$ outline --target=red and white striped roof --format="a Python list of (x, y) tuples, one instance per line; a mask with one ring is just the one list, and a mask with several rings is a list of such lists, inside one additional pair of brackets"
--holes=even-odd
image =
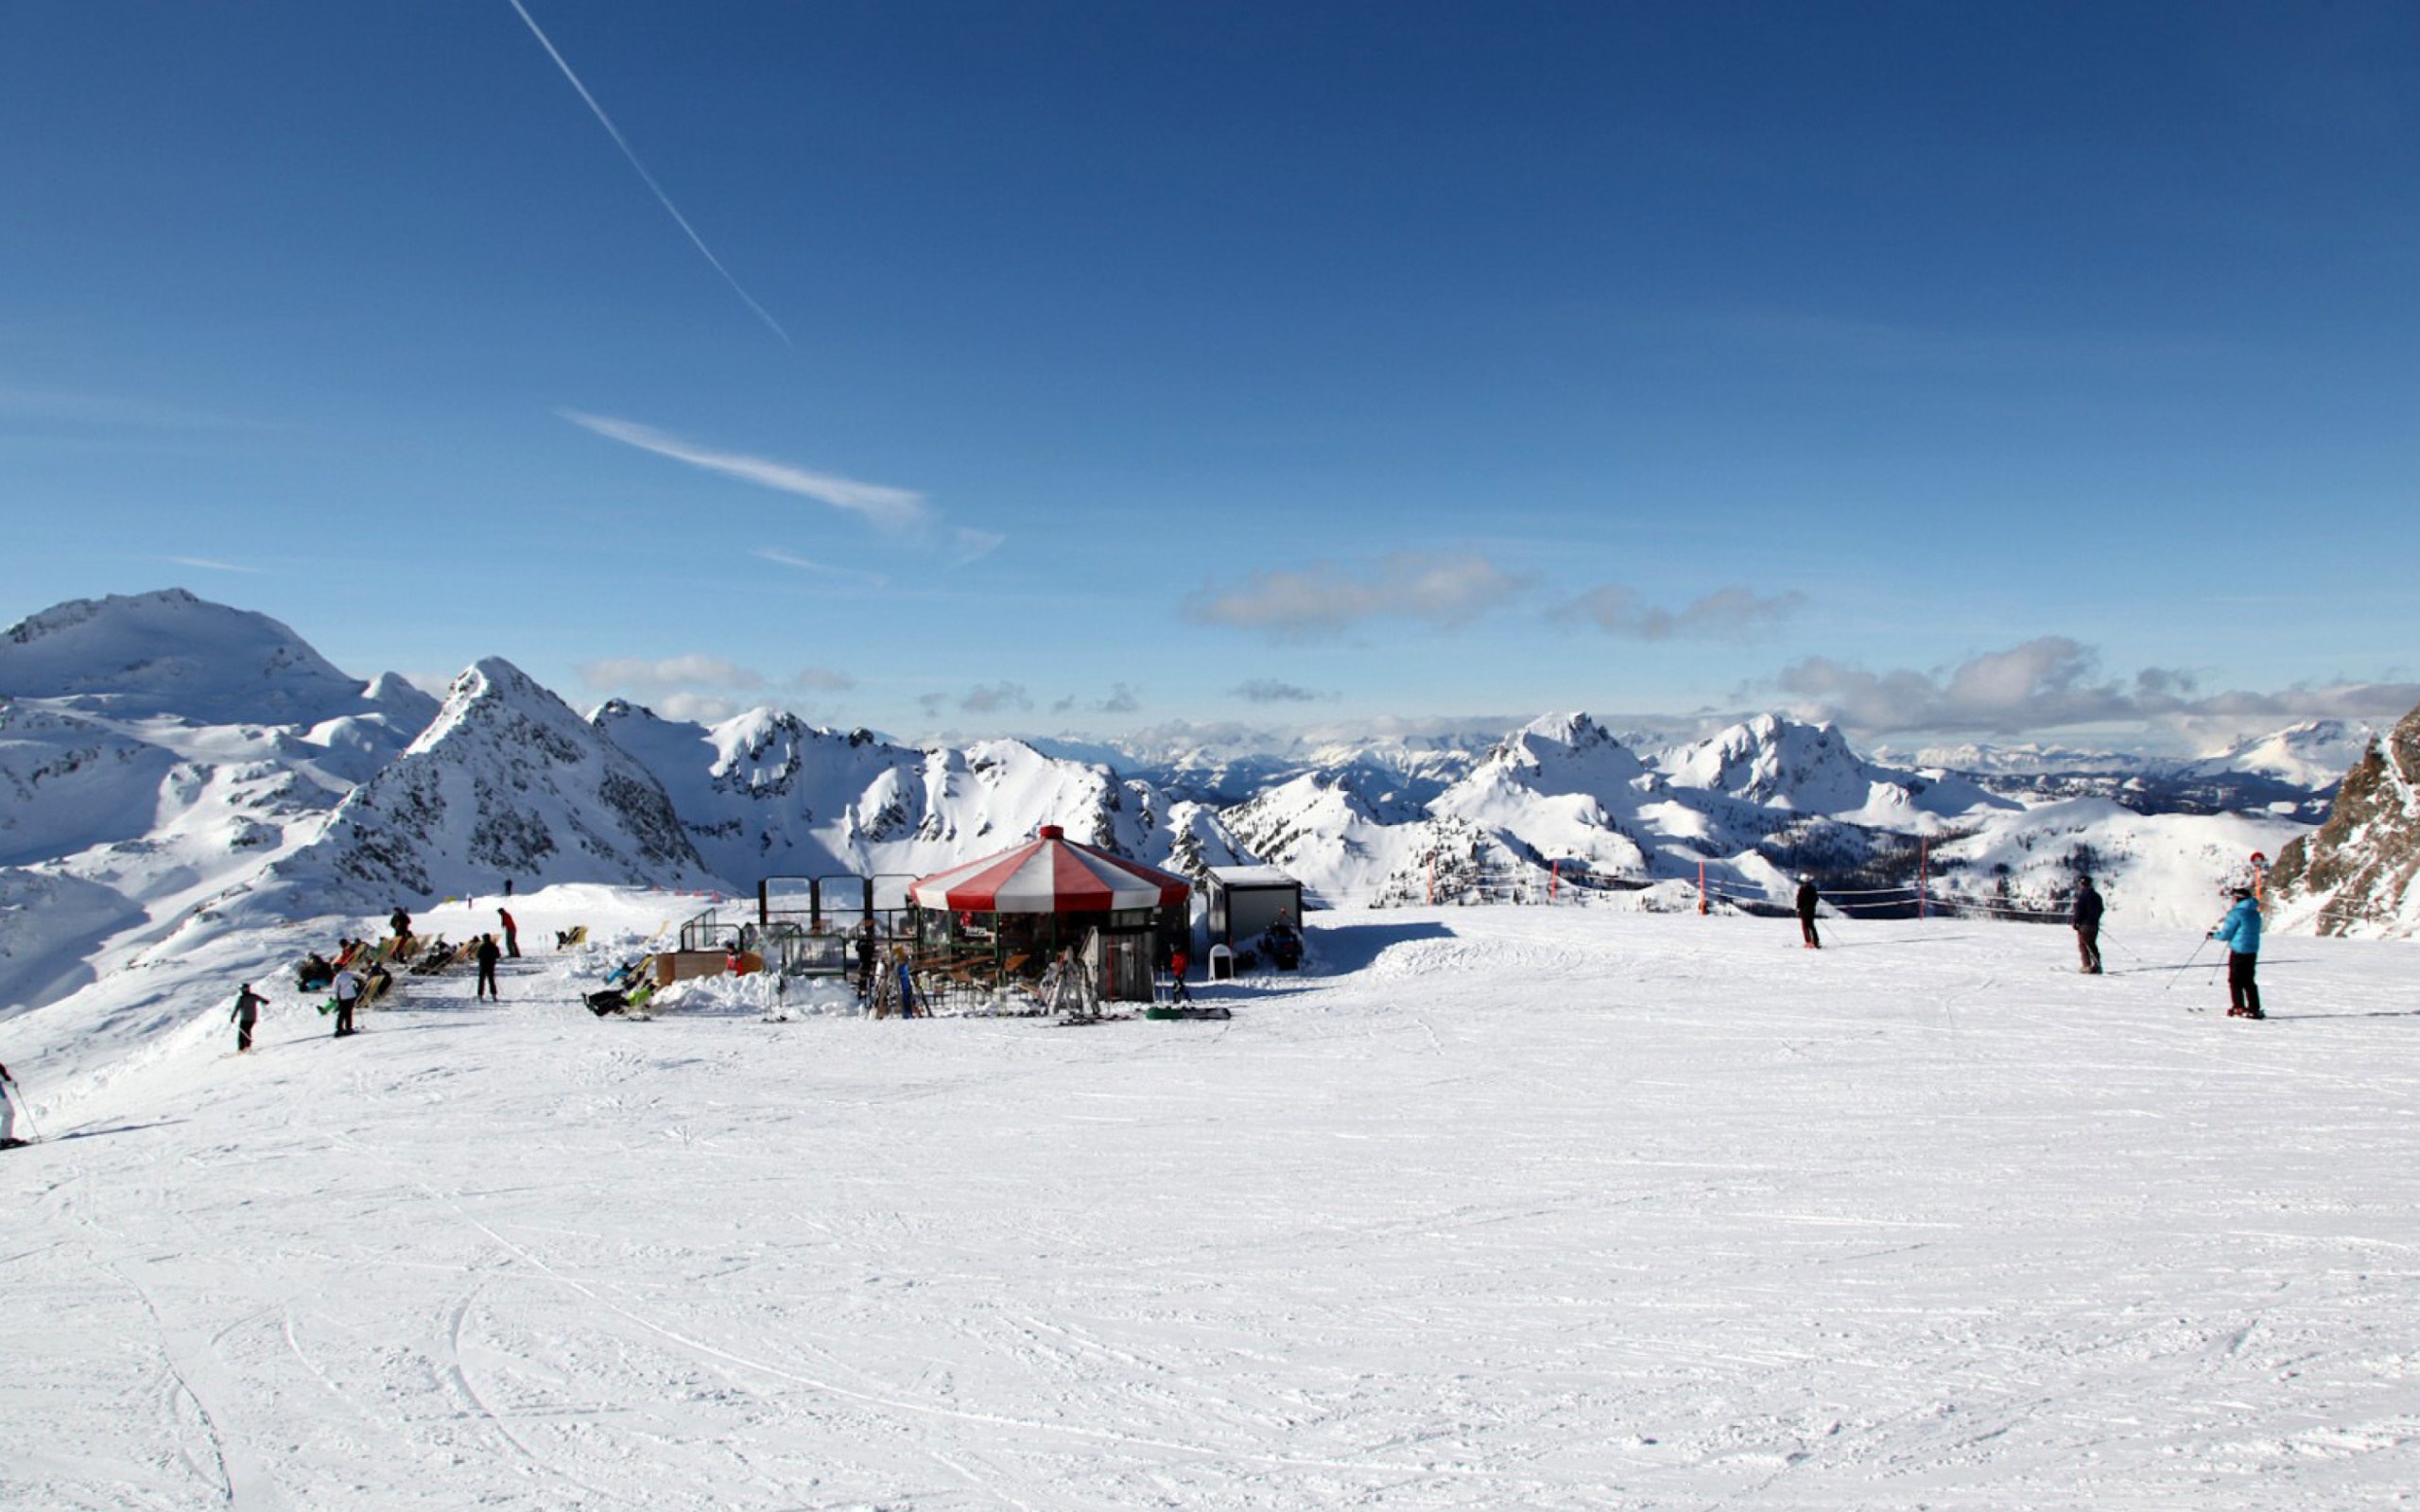
[(1190, 885), (1182, 877), (1065, 838), (1061, 826), (1045, 825), (1032, 841), (995, 855), (936, 873), (911, 884), (908, 896), (921, 907), (964, 911), (1054, 913), (1102, 912), (1184, 902)]

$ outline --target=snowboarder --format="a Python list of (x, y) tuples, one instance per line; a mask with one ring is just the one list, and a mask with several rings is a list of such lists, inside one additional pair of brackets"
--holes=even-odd
[(505, 953), (511, 957), (518, 958), (520, 954), (517, 944), (517, 926), (511, 915), (500, 906), (498, 910), (505, 939)]
[(1811, 876), (1802, 873), (1795, 896), (1795, 910), (1802, 927), (1803, 948), (1822, 949), (1815, 919), (1820, 896)]
[(1189, 961), (1186, 950), (1180, 947), (1173, 950), (1169, 958), (1169, 966), (1171, 981), (1171, 1004), (1189, 1004), (1191, 1000), (1185, 985), (1185, 974)]
[(2233, 889), (2234, 905), (2209, 936), (2227, 945), (2229, 952), (2227, 971), (2230, 1001), (2229, 1016), (2265, 1019), (2255, 976), (2261, 927), (2258, 906), (2247, 886)]
[(333, 1037), (347, 1037), (354, 1032), (353, 1020), (355, 1005), (362, 988), (362, 979), (349, 968), (338, 970), (331, 983), (335, 995), (336, 1026)]
[(249, 982), (242, 985), (230, 1020), (238, 1027), (237, 1054), (245, 1054), (251, 1050), (259, 1008), (266, 1005), (267, 999), (251, 988)]
[(2086, 974), (2102, 974), (2102, 959), (2098, 945), (2098, 936), (2104, 903), (2088, 875), (2080, 875), (2071, 911), (2071, 922), (2075, 932), (2080, 954), (2080, 970)]
[(0, 1066), (0, 1149), (15, 1148), (28, 1143), (17, 1138), (14, 1133), (16, 1113), (14, 1101), (22, 1094), (4, 1064)]
[(490, 998), (501, 1002), (496, 981), (496, 967), (501, 954), (492, 934), (482, 936), (475, 954), (477, 968), (477, 982), (474, 1001)]

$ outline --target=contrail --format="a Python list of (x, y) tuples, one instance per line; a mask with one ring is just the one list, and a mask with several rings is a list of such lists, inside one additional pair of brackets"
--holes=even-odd
[(744, 302), (786, 345), (796, 346), (782, 326), (752, 298), (706, 244), (666, 195), (602, 108), (540, 26), (521, 0), (508, 0), (618, 146), (634, 170), (697, 249)]

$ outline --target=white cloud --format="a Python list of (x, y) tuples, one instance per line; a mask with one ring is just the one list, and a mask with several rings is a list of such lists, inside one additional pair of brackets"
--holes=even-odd
[(590, 688), (602, 692), (627, 691), (645, 696), (673, 695), (699, 687), (741, 690), (762, 687), (767, 680), (760, 673), (720, 658), (697, 653), (656, 660), (634, 658), (603, 659), (581, 664), (577, 670)]
[(923, 524), (929, 515), (922, 495), (913, 491), (812, 472), (769, 458), (712, 450), (641, 423), (565, 409), (558, 411), (563, 418), (594, 433), (651, 453), (766, 488), (809, 498), (859, 515), (887, 529), (903, 530)]
[(1303, 571), (1266, 571), (1253, 574), (1243, 586), (1225, 590), (1202, 589), (1189, 596), (1183, 609), (1195, 621), (1258, 630), (1281, 640), (1298, 640), (1335, 633), (1356, 623), (1381, 617), (1415, 618), (1442, 628), (1457, 628), (1513, 598), (1526, 585), (1477, 554), (1398, 554), (1388, 557), (1358, 576), (1323, 562)]
[(741, 712), (740, 705), (734, 700), (717, 696), (679, 691), (651, 703), (652, 712), (668, 720), (712, 725), (731, 718)]
[(2203, 727), (2214, 720), (2287, 722), (2306, 718), (2392, 718), (2420, 702), (2420, 684), (2344, 682), (2325, 686), (2299, 685), (2270, 694), (2235, 690), (2200, 696), (2193, 675), (2172, 669), (2147, 667), (2125, 679), (2101, 676), (2095, 649), (2069, 638), (2051, 635), (1971, 658), (1954, 666), (1872, 672), (1816, 657), (1783, 668), (1773, 682), (1795, 700), (1791, 711), (1804, 717), (1830, 718), (1864, 732), (1956, 731), (2015, 734), (2082, 725), (2148, 721)]
[(809, 666), (800, 670), (788, 680), (788, 687), (803, 692), (838, 692), (856, 687), (856, 679), (846, 672), (823, 668), (819, 666)]
[(1678, 638), (1746, 640), (1771, 629), (1796, 611), (1805, 599), (1795, 592), (1761, 596), (1743, 587), (1728, 587), (1701, 596), (1677, 610), (1645, 603), (1637, 593), (1627, 586), (1608, 584), (1596, 589), (1551, 611), (1551, 617), (1563, 622), (1591, 624), (1609, 635), (1655, 642)]

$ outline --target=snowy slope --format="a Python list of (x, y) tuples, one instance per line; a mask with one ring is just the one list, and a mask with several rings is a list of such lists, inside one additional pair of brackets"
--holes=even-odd
[(2273, 857), (2307, 826), (2265, 815), (2143, 815), (2103, 799), (2076, 799), (1994, 816), (1966, 834), (1932, 847), (1930, 883), (1933, 896), (2025, 913), (2065, 916), (2077, 874), (2091, 874), (2105, 899), (2111, 926), (2208, 927), (2227, 907), (2226, 889), (2251, 881), (2251, 856)]
[[(2075, 976), (2063, 932), (1961, 921), (1841, 926), (1834, 951), (1801, 953), (1787, 923), (1553, 909), (1446, 909), (1314, 916), (1322, 975), (1202, 988), (1234, 1020), (1056, 1029), (1019, 1020), (758, 1022), (746, 998), (699, 992), (653, 1022), (597, 1022), (573, 1000), (609, 952), (509, 962), (501, 1005), (474, 1004), (465, 979), (413, 979), (349, 1041), (278, 986), (253, 1057), (228, 1058), (227, 999), (268, 960), (370, 922), (219, 937), (189, 959), (115, 977), (12, 1028), (10, 1054), (48, 1143), (0, 1157), (9, 1308), (0, 1309), (0, 1506), (763, 1511), (789, 1508), (1572, 1509), (2387, 1508), (2408, 1500), (2419, 1427), (2420, 1128), (2407, 945), (2299, 939), (2263, 961), (2271, 1022), (2185, 1011), (2220, 1001), (2185, 932), (2117, 932), (2110, 977)], [(522, 906), (532, 930), (580, 922), (625, 948), (657, 927), (659, 899), (555, 888)], [(164, 1025), (139, 1065), (76, 1068), (60, 1033), (144, 1013)]]

